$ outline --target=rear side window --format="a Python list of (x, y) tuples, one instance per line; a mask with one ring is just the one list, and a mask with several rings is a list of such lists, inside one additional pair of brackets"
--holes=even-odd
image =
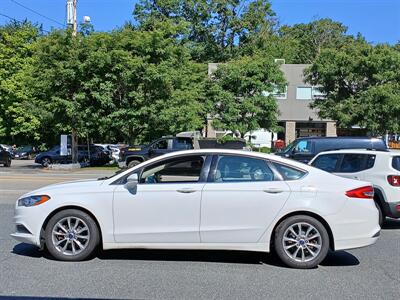
[(395, 169), (399, 171), (400, 171), (400, 156), (395, 156), (394, 158), (393, 156), (392, 167)]
[(336, 170), (337, 164), (341, 156), (340, 154), (328, 154), (326, 155), (321, 155), (319, 156), (313, 161), (312, 166), (328, 172), (333, 172)]
[(175, 149), (180, 149), (184, 150), (193, 149), (191, 140), (188, 139), (178, 138), (175, 141)]
[(295, 168), (290, 167), (286, 165), (274, 162), (272, 162), (272, 163), (277, 170), (281, 175), (285, 181), (292, 180), (297, 180), (305, 176), (306, 172)]
[(345, 154), (338, 172), (345, 173), (350, 173), (359, 172), (373, 167), (375, 160), (375, 155), (357, 154)]
[(223, 155), (219, 156), (213, 180), (213, 182), (244, 182), (267, 181), (274, 181), (274, 175), (272, 171), (268, 166), (265, 160), (241, 156)]

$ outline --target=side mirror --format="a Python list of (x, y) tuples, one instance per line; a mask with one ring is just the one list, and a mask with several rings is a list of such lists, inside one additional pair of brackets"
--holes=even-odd
[(137, 187), (138, 181), (138, 175), (139, 174), (136, 173), (132, 174), (127, 178), (127, 182), (125, 183), (124, 188), (126, 188), (130, 193), (135, 194), (136, 194)]

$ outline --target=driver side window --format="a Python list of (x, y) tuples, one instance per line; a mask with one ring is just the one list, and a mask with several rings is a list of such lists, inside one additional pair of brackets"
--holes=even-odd
[(198, 182), (200, 178), (202, 167), (204, 163), (204, 157), (200, 156), (189, 156), (172, 159), (164, 160), (158, 163), (149, 166), (144, 169), (141, 175), (139, 183), (143, 184), (168, 183), (181, 183)]
[(220, 183), (225, 182), (243, 182), (266, 181), (274, 181), (274, 176), (273, 171), (269, 168), (265, 160), (252, 158), (243, 156), (223, 155), (219, 156), (213, 180), (211, 181)]

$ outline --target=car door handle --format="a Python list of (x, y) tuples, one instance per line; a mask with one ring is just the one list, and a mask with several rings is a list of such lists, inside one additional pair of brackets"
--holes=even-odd
[(267, 188), (263, 190), (264, 192), (274, 194), (281, 193), (285, 190), (278, 188)]
[(184, 188), (182, 189), (178, 189), (177, 192), (182, 193), (192, 193), (197, 191), (194, 189), (188, 188)]

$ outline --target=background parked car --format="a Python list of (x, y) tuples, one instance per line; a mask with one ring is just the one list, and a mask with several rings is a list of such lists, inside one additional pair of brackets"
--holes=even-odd
[(310, 163), (310, 165), (342, 177), (371, 182), (374, 187), (374, 199), (380, 212), (380, 224), (382, 225), (385, 217), (400, 218), (400, 152), (391, 152), (364, 150), (341, 150), (335, 151), (323, 152), (317, 155)]
[(320, 152), (333, 150), (348, 149), (365, 149), (384, 150), (388, 150), (384, 140), (378, 138), (358, 137), (307, 137), (303, 138), (299, 138), (287, 146), (283, 151), (276, 153), (276, 155), (296, 160), (302, 162), (307, 163)]
[(0, 164), (3, 164), (5, 168), (6, 167), (10, 167), (11, 165), (11, 155), (5, 148), (0, 145)]
[(126, 147), (121, 149), (118, 162), (120, 168), (124, 168), (126, 167), (130, 168), (139, 164), (144, 161), (157, 156), (176, 151), (193, 149), (193, 139), (189, 137), (164, 137), (154, 141), (148, 145), (140, 146), (132, 146)]
[[(110, 153), (101, 146), (91, 145), (89, 146), (90, 152), (88, 150), (88, 145), (78, 145), (78, 162), (83, 162), (87, 161), (92, 165), (98, 166), (106, 164), (110, 161)], [(60, 146), (54, 146), (51, 150), (44, 152), (38, 154), (35, 159), (35, 163), (38, 163), (45, 167), (49, 166), (50, 164), (57, 163), (71, 163), (72, 159), (71, 155), (60, 155)], [(68, 148), (68, 153), (70, 153), (70, 148)]]
[(10, 153), (12, 159), (14, 159), (14, 156), (15, 152), (12, 146), (11, 145), (1, 144), (0, 145), (0, 146), (4, 148), (6, 151)]
[(22, 146), (16, 149), (14, 157), (16, 158), (14, 159), (33, 159), (36, 153), (36, 148), (32, 146), (28, 145), (24, 146)]

